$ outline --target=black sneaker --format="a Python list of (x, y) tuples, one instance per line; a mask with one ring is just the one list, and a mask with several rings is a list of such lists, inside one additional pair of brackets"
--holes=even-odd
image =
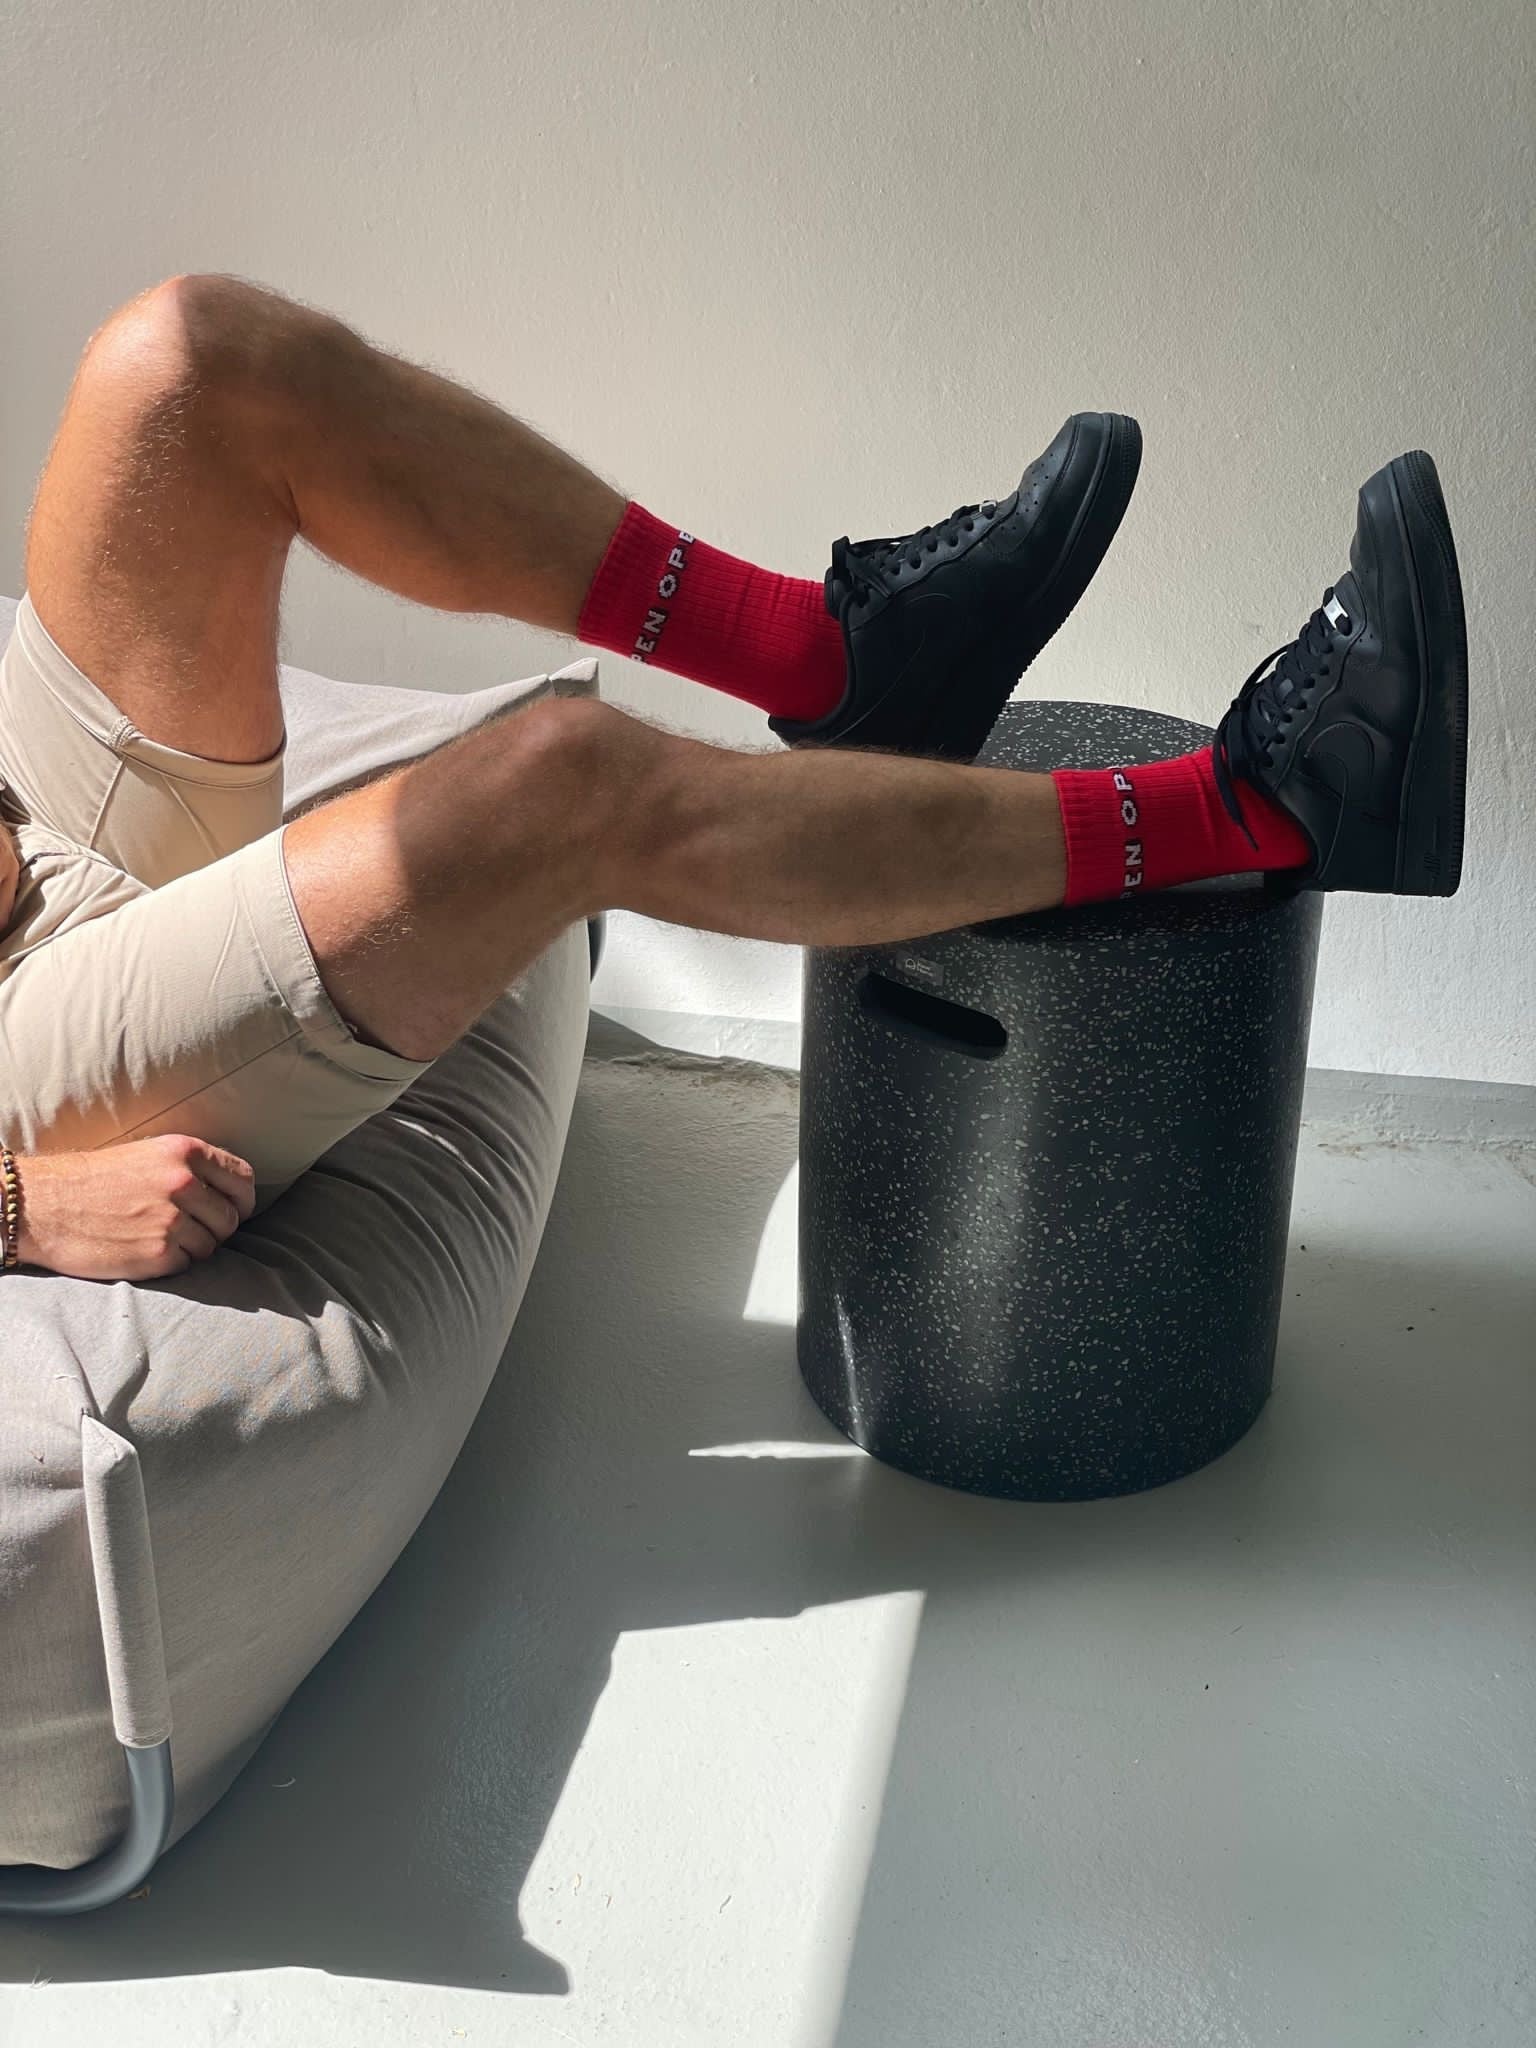
[(1241, 825), (1240, 782), (1247, 779), (1288, 812), (1312, 843), (1311, 866), (1276, 879), (1284, 885), (1449, 897), (1459, 885), (1463, 851), (1467, 704), (1467, 659), (1463, 602), (1454, 544), (1435, 466), (1429, 455), (1417, 450), (1397, 457), (1361, 487), (1349, 572), (1330, 590), (1296, 641), (1261, 662), (1223, 718), (1212, 747), (1216, 780), (1228, 812)]
[(1141, 435), (1135, 419), (1110, 413), (1082, 413), (1072, 416), (1008, 498), (961, 507), (945, 520), (908, 536), (835, 543), (824, 585), (827, 608), (843, 627), (848, 683), (841, 704), (816, 722), (770, 717), (769, 728), (791, 744), (878, 748), (959, 760), (974, 760), (1021, 675), (1071, 612), (1106, 552), (1131, 498), (1140, 463)]

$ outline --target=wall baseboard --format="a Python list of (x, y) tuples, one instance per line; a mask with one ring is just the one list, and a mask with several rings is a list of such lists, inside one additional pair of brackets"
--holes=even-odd
[[(647, 1041), (650, 1048), (713, 1057), (740, 1059), (781, 1068), (799, 1069), (801, 1027), (798, 1019), (777, 1020), (725, 1015), (654, 1010), (614, 1005), (594, 1006), (594, 1033), (602, 1043), (605, 1035), (597, 1028), (600, 1019), (628, 1036), (624, 1049), (636, 1051), (635, 1038)], [(595, 1056), (613, 1056), (598, 1049), (588, 1044)]]
[(1437, 1141), (1521, 1146), (1536, 1144), (1536, 1086), (1435, 1077), (1380, 1074), (1314, 1068), (1308, 1070), (1302, 1115), (1314, 1135), (1331, 1125), (1356, 1137), (1373, 1133), (1414, 1142)]
[[(1536, 1145), (1536, 1088), (1508, 1083), (1311, 1068), (1307, 1075), (1302, 1115), (1315, 1136), (1331, 1128), (1354, 1139), (1373, 1134), (1418, 1142), (1438, 1141)], [(800, 1028), (798, 1020), (757, 1018), (612, 1006), (593, 1010), (588, 1055), (609, 1058), (651, 1052), (745, 1061), (780, 1069), (799, 1070)]]

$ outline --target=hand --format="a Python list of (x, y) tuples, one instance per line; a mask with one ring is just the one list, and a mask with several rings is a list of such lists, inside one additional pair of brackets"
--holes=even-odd
[(19, 876), (19, 860), (10, 828), (0, 821), (0, 931), (8, 923), (14, 908)]
[(86, 1151), (17, 1159), (22, 1198), (19, 1256), (23, 1263), (82, 1278), (137, 1281), (174, 1275), (212, 1254), (254, 1211), (255, 1183), (252, 1166), (236, 1155), (188, 1135), (163, 1135)]

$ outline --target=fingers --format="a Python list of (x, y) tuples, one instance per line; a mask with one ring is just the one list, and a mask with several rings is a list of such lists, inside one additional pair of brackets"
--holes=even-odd
[(230, 1197), (199, 1179), (195, 1179), (189, 1189), (173, 1197), (184, 1214), (172, 1231), (173, 1239), (186, 1245), (189, 1250), (194, 1249), (192, 1232), (207, 1236), (209, 1250), (232, 1235), (243, 1219), (236, 1204)]
[(254, 1210), (255, 1200), (254, 1171), (248, 1162), (227, 1150), (200, 1141), (190, 1162), (203, 1180), (231, 1201), (238, 1213), (238, 1220), (248, 1220)]
[(184, 1213), (179, 1222), (173, 1226), (169, 1234), (170, 1245), (182, 1249), (192, 1260), (205, 1259), (218, 1248), (219, 1238), (193, 1215)]
[(209, 1257), (253, 1212), (255, 1203), (254, 1173), (249, 1163), (235, 1154), (201, 1140), (188, 1137), (173, 1141), (181, 1168), (172, 1198), (182, 1214), (169, 1233), (168, 1249), (180, 1248), (190, 1260)]

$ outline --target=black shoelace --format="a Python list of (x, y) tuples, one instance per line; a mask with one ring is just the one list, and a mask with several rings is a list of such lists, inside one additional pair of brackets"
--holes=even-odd
[(1251, 673), (1217, 729), (1212, 751), (1215, 781), (1225, 809), (1253, 846), (1258, 845), (1242, 814), (1233, 779), (1244, 776), (1255, 780), (1255, 771), (1268, 762), (1270, 749), (1282, 730), (1291, 723), (1308, 689), (1325, 671), (1335, 629), (1325, 610), (1335, 594), (1331, 586), (1295, 641), (1266, 655)]
[(923, 552), (935, 553), (939, 546), (974, 530), (977, 521), (990, 516), (998, 501), (990, 499), (959, 507), (943, 520), (906, 536), (882, 537), (853, 542), (846, 537), (832, 543), (832, 564), (828, 577), (829, 591), (834, 584), (873, 595), (890, 587), (883, 572), (894, 569), (904, 554), (911, 567), (919, 564)]

